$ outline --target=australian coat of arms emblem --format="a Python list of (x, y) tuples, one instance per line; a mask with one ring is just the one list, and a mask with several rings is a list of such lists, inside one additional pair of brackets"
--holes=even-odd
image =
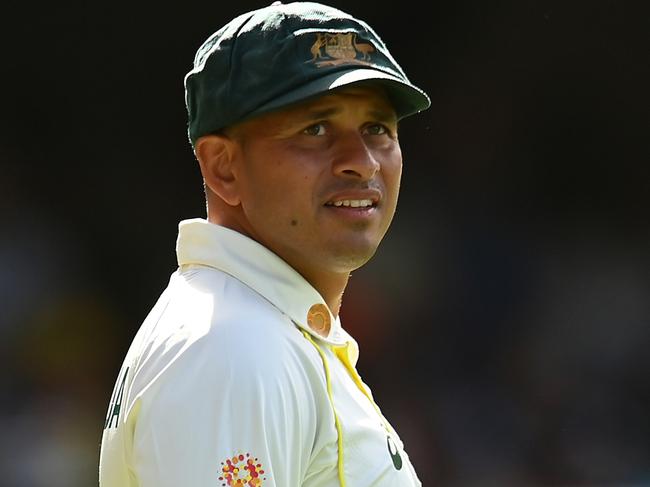
[(370, 42), (358, 42), (356, 33), (316, 33), (316, 39), (311, 48), (312, 58), (309, 60), (319, 66), (333, 66), (341, 64), (357, 64), (370, 65), (371, 53), (375, 52), (375, 48)]

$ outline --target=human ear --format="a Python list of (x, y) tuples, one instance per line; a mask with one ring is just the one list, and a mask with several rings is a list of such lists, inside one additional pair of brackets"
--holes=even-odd
[(232, 167), (237, 150), (236, 142), (224, 135), (208, 135), (200, 138), (196, 142), (194, 151), (200, 166), (200, 169), (206, 186), (226, 203), (231, 206), (237, 206), (240, 202), (239, 194), (236, 177)]

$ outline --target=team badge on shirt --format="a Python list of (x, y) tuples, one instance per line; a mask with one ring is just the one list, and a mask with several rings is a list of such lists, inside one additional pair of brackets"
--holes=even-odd
[(262, 487), (266, 477), (263, 476), (265, 472), (262, 465), (257, 458), (252, 458), (249, 452), (245, 454), (239, 454), (227, 459), (221, 463), (221, 470), (219, 480), (223, 482), (221, 485), (231, 487)]

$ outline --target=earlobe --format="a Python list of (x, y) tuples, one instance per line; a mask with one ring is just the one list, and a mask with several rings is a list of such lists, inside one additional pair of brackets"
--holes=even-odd
[(236, 143), (231, 139), (223, 135), (209, 135), (199, 138), (195, 145), (195, 152), (205, 184), (211, 191), (217, 195), (226, 203), (231, 206), (235, 206), (239, 205), (240, 201), (236, 177), (233, 168), (233, 164), (236, 153)]

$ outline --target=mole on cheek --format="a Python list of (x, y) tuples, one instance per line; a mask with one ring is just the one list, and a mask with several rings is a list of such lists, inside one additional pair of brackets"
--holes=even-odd
[(292, 219), (291, 222), (291, 226), (297, 226), (298, 223), (297, 220)]

